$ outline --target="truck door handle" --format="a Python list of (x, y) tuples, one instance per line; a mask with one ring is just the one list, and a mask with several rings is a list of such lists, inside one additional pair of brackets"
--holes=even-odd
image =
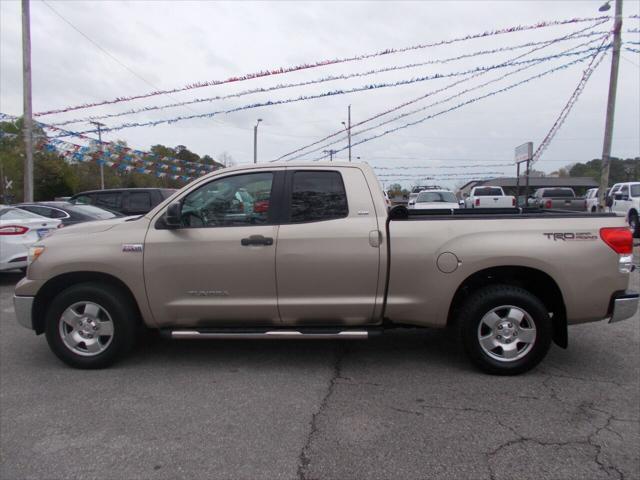
[(267, 237), (262, 236), (264, 235), (252, 235), (247, 238), (241, 239), (241, 245), (243, 246), (260, 245), (264, 245), (269, 246), (273, 245), (273, 238)]

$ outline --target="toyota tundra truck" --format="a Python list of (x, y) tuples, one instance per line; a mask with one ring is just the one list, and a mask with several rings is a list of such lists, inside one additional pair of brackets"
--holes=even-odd
[(134, 347), (137, 333), (151, 328), (173, 339), (362, 339), (396, 328), (450, 328), (459, 335), (469, 358), (480, 368), (493, 374), (516, 374), (529, 370), (541, 361), (553, 343), (567, 348), (567, 326), (606, 319), (612, 323), (635, 315), (639, 294), (626, 290), (633, 267), (631, 233), (622, 218), (607, 214), (541, 212), (518, 209), (409, 210), (400, 206), (388, 211), (381, 185), (367, 164), (330, 162), (271, 164), (228, 168), (197, 179), (145, 215), (93, 222), (65, 228), (38, 242), (30, 249), (27, 276), (16, 285), (14, 301), (18, 322), (38, 334), (44, 334), (52, 351), (64, 362), (79, 369), (107, 367)]

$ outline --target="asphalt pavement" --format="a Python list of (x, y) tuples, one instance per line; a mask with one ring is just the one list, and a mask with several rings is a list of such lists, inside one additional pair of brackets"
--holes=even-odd
[[(612, 325), (601, 322), (569, 328), (570, 349), (553, 348), (545, 361), (534, 371), (518, 377), (495, 377), (480, 373), (469, 364), (455, 341), (443, 331), (400, 331), (366, 341), (170, 341), (151, 335), (130, 358), (105, 371), (78, 371), (65, 366), (50, 353), (45, 339), (17, 325), (10, 298), (18, 275), (0, 274), (0, 478), (4, 480), (81, 478), (102, 479), (417, 479), (640, 479), (640, 325), (638, 317)], [(638, 273), (633, 273), (632, 284), (638, 289)]]

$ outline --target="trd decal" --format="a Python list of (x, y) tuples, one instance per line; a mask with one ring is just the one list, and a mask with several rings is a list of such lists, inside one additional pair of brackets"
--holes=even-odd
[(597, 235), (591, 232), (546, 232), (542, 234), (547, 237), (547, 239), (555, 241), (592, 241), (598, 239)]

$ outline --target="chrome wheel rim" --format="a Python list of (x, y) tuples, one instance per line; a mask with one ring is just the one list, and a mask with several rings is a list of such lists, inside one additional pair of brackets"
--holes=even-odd
[(536, 338), (536, 327), (531, 316), (526, 311), (519, 307), (510, 305), (504, 305), (493, 309), (484, 315), (478, 327), (477, 333), (479, 343), (484, 353), (493, 359), (502, 362), (514, 362), (526, 356), (534, 346)]
[(99, 355), (107, 349), (113, 340), (114, 326), (112, 319), (108, 311), (101, 306), (93, 302), (84, 301), (72, 304), (62, 314), (59, 320), (59, 333), (64, 345), (75, 354), (88, 357)]

